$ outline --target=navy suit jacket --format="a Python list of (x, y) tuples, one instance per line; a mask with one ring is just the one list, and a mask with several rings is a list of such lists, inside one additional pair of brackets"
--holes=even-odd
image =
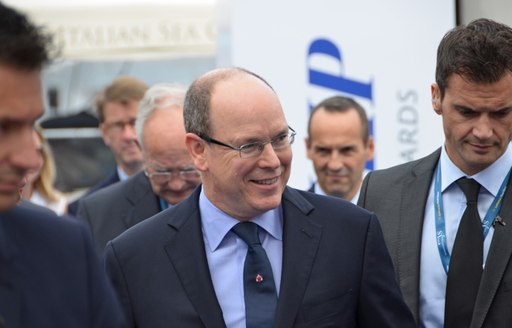
[(26, 207), (17, 207), (9, 211), (0, 213), (0, 327), (11, 328), (36, 328), (102, 327), (106, 328), (124, 327), (123, 315), (97, 256), (86, 228), (70, 219), (62, 219), (49, 212)]
[(79, 220), (83, 221), (90, 227), (97, 251), (102, 254), (108, 241), (115, 238), (128, 228), (152, 216), (160, 211), (159, 201), (158, 197), (153, 191), (151, 187), (150, 182), (144, 172), (140, 172), (125, 180), (102, 189), (82, 199), (76, 216)]
[(67, 214), (72, 216), (76, 216), (78, 211), (79, 205), (80, 200), (102, 189), (120, 181), (120, 179), (117, 170), (115, 170), (112, 174), (108, 176), (97, 184), (90, 188), (83, 196), (69, 204), (67, 210)]
[[(386, 248), (378, 221), (374, 215), (344, 200), (286, 188), (282, 198), (283, 216), (283, 260), (281, 286), (274, 327), (415, 327), (413, 317), (402, 298)], [(222, 311), (216, 297), (207, 262), (198, 205), (200, 187), (191, 196), (176, 206), (160, 213), (129, 229), (107, 245), (105, 256), (107, 271), (119, 296), (130, 326), (139, 328), (182, 327), (225, 327)]]

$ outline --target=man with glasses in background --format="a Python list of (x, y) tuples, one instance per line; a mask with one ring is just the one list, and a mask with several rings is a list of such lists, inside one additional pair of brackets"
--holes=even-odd
[(137, 141), (136, 133), (134, 128), (140, 101), (143, 97), (148, 87), (145, 83), (131, 76), (120, 76), (102, 90), (98, 95), (96, 99), (96, 108), (99, 121), (99, 127), (104, 143), (113, 153), (116, 164), (116, 170), (102, 180), (91, 188), (79, 199), (72, 202), (68, 205), (68, 214), (72, 216), (76, 216), (80, 199), (85, 197), (101, 189), (117, 182), (125, 180), (129, 177), (141, 171), (143, 167), (143, 160), (141, 151)]
[(348, 327), (414, 327), (413, 318), (402, 298), (376, 216), (343, 200), (294, 189), (286, 186), (290, 174), (295, 131), (289, 127), (277, 96), (269, 84), (259, 76), (241, 68), (224, 68), (211, 71), (193, 82), (185, 97), (184, 112), (187, 148), (204, 182), (192, 195), (171, 209), (160, 213), (130, 229), (109, 243), (105, 251), (106, 267), (123, 306), (130, 327), (168, 327), (173, 324), (180, 327), (314, 327), (325, 326)]
[(125, 181), (107, 187), (87, 197), (80, 201), (77, 217), (86, 222), (90, 226), (98, 251), (102, 252), (107, 242), (117, 236), (130, 227), (179, 202), (188, 197), (200, 182), (200, 177), (186, 149), (182, 106), (185, 93), (183, 88), (168, 84), (157, 84), (149, 89), (141, 101), (140, 107), (135, 126), (145, 165), (145, 169)]

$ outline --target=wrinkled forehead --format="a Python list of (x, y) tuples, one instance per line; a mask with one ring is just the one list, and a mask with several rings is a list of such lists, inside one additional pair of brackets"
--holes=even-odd
[(183, 149), (184, 150), (178, 150), (163, 152), (144, 152), (144, 159), (146, 166), (159, 170), (164, 169), (172, 170), (173, 169), (180, 169), (187, 168), (193, 166), (193, 162), (187, 150)]

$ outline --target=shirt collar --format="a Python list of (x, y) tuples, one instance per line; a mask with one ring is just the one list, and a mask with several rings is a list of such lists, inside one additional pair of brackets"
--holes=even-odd
[(117, 173), (120, 181), (124, 181), (125, 180), (129, 177), (120, 166), (117, 166)]
[[(201, 190), (199, 201), (199, 205), (201, 216), (202, 227), (211, 252), (214, 252), (219, 246), (228, 232), (240, 221), (228, 215), (217, 207), (208, 199), (203, 190)], [(280, 206), (260, 215), (249, 221), (257, 224), (273, 237), (278, 240), (282, 240), (282, 235), (283, 231), (282, 224), (282, 207)]]
[[(317, 181), (315, 184), (314, 182), (314, 193), (317, 194), (326, 196), (327, 195), (323, 189), (321, 187)], [(348, 200), (354, 204), (358, 204), (357, 203), (360, 193), (361, 185), (360, 185), (356, 193), (352, 199), (350, 200)], [(362, 177), (363, 180), (364, 178), (369, 171), (368, 169), (364, 169)]]
[[(472, 176), (467, 177), (473, 178), (491, 194), (496, 197), (504, 178), (505, 178), (512, 166), (512, 148), (509, 144), (504, 154), (488, 167)], [(441, 176), (442, 184), (442, 192), (458, 179), (467, 175), (456, 166), (450, 159), (447, 154), (444, 146), (443, 145), (440, 159), (442, 178)]]

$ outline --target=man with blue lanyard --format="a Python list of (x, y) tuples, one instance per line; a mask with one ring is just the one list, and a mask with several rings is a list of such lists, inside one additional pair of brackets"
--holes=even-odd
[(370, 172), (363, 182), (358, 205), (376, 213), (382, 224), (386, 242), (393, 260), (400, 285), (405, 299), (420, 327), (512, 327), (512, 293), (510, 289), (512, 281), (512, 193), (509, 176), (512, 165), (512, 149), (509, 145), (512, 132), (512, 28), (486, 19), (479, 19), (465, 26), (458, 26), (446, 34), (439, 45), (437, 57), (436, 82), (431, 86), (433, 110), (442, 117), (445, 137), (444, 146), (425, 158), (387, 169)]

